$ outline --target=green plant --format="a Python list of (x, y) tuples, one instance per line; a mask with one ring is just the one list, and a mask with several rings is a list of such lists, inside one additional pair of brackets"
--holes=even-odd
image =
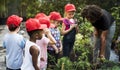
[(100, 64), (99, 63), (99, 68), (97, 69), (102, 70), (120, 70), (120, 64), (118, 63), (117, 63), (110, 61), (106, 61), (104, 62)]
[(76, 37), (75, 45), (74, 46), (74, 50), (77, 56), (77, 61), (75, 61), (73, 66), (75, 70), (80, 70), (78, 69), (83, 70), (92, 70), (91, 59), (92, 61), (92, 53), (93, 45), (91, 45), (91, 35), (93, 31), (93, 28), (89, 22), (85, 22), (85, 23), (80, 24), (80, 33), (82, 34), (77, 34)]
[(56, 68), (55, 66), (55, 70), (73, 70), (72, 64), (74, 64), (68, 59), (70, 58), (65, 57), (61, 57), (63, 58), (58, 59), (58, 62)]
[(118, 7), (113, 7), (111, 8), (112, 12), (112, 14), (116, 20), (120, 20), (120, 6), (116, 6)]
[[(115, 6), (117, 7), (112, 7), (111, 9), (113, 17), (114, 16), (116, 23), (116, 29), (115, 33), (114, 38), (113, 40), (117, 40), (117, 39), (120, 34), (120, 30), (119, 32), (120, 28), (120, 6)], [(117, 43), (117, 48), (119, 52), (120, 50), (120, 43)]]
[(2, 18), (6, 17), (7, 9), (6, 4), (6, 0), (1, 0), (0, 3), (0, 18)]
[[(82, 23), (80, 26), (80, 33), (82, 34), (78, 34), (77, 33), (76, 38), (74, 49), (77, 54), (79, 54), (79, 56), (83, 54), (81, 53), (88, 53), (86, 54), (90, 53), (93, 54), (89, 51), (91, 51), (93, 46), (91, 44), (91, 35), (93, 31), (93, 27), (89, 24), (91, 23), (85, 22), (87, 23)], [(88, 55), (87, 54), (87, 56), (88, 56)]]
[(74, 70), (92, 70), (91, 67), (91, 66), (90, 62), (86, 61), (81, 61), (81, 58), (80, 61), (78, 61), (74, 62), (74, 66), (73, 64)]

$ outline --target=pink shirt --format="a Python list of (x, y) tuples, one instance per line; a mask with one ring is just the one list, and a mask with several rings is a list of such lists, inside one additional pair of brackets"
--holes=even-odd
[(44, 36), (46, 35), (44, 35), (41, 40), (37, 40), (36, 43), (41, 49), (41, 57), (43, 57), (45, 61), (41, 61), (40, 66), (40, 68), (42, 68), (46, 67), (47, 63), (47, 47), (50, 40), (46, 37)]
[(71, 24), (75, 24), (76, 23), (74, 19), (68, 19), (64, 18), (63, 20), (63, 24), (64, 23), (66, 27), (65, 30), (68, 30), (69, 29)]

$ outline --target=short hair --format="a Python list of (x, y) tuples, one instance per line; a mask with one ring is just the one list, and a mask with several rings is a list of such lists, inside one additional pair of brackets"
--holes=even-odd
[(83, 9), (81, 13), (81, 16), (84, 18), (90, 18), (92, 20), (96, 20), (100, 18), (102, 14), (101, 10), (102, 12), (102, 10), (99, 6), (95, 5), (88, 5), (84, 8)]
[(9, 31), (14, 31), (19, 27), (21, 26), (17, 26), (13, 24), (10, 24), (8, 27)]
[(37, 33), (38, 33), (38, 32), (43, 30), (41, 29), (35, 29), (37, 30), (27, 31), (27, 32), (30, 37), (34, 36), (32, 35)]

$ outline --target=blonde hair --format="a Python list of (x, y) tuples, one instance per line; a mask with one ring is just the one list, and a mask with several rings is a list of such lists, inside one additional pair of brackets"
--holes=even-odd
[(64, 13), (64, 17), (66, 17), (67, 13), (66, 10)]

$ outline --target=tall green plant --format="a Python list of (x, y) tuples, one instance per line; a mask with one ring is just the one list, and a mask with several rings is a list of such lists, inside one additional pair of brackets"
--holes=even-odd
[(119, 32), (120, 28), (120, 6), (116, 6), (118, 7), (113, 7), (111, 8), (112, 14), (115, 19), (116, 23), (116, 30), (114, 38), (116, 40), (118, 36), (119, 34), (120, 36), (120, 30)]
[(7, 8), (6, 5), (7, 1), (5, 0), (0, 0), (0, 17), (2, 18), (6, 17), (7, 12)]
[[(120, 19), (120, 6), (115, 6), (117, 7), (113, 7), (111, 8), (112, 14), (117, 21), (119, 21)], [(120, 23), (119, 22), (119, 24), (120, 24)]]

